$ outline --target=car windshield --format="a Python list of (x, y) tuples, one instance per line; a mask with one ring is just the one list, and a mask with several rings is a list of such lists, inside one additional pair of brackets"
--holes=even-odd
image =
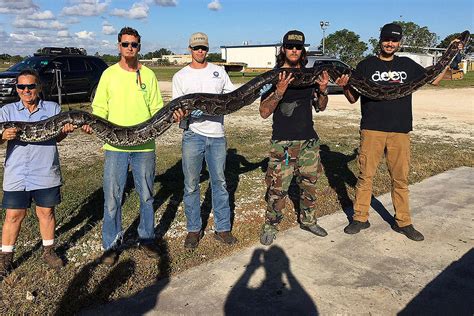
[(19, 72), (25, 69), (33, 69), (38, 70), (42, 68), (47, 65), (48, 65), (49, 61), (49, 59), (44, 57), (30, 57), (14, 65), (8, 69), (8, 71)]

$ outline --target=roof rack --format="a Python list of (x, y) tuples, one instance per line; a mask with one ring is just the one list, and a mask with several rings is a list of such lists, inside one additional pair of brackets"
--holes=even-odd
[(41, 55), (87, 55), (87, 51), (83, 48), (69, 47), (44, 47), (39, 49), (38, 50), (34, 55), (36, 56)]

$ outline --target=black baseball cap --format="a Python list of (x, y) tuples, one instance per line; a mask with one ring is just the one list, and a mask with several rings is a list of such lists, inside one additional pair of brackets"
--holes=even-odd
[(400, 25), (393, 23), (388, 23), (390, 24), (386, 24), (382, 27), (380, 35), (380, 39), (393, 39), (399, 41), (401, 40), (402, 36), (402, 29)]
[(284, 45), (288, 44), (297, 45), (304, 45), (305, 40), (305, 36), (304, 35), (301, 31), (295, 30), (290, 30), (284, 35), (283, 39), (283, 43)]

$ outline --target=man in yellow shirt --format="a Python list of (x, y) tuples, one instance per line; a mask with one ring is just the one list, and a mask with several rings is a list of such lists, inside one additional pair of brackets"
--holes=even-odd
[[(153, 188), (155, 173), (155, 142), (152, 140), (144, 144), (136, 146), (122, 146), (118, 147), (108, 144), (104, 144), (105, 160), (103, 180), (104, 200), (104, 216), (102, 232), (102, 241), (105, 252), (102, 257), (102, 262), (110, 266), (117, 262), (119, 254), (118, 248), (123, 237), (123, 232), (121, 220), (122, 210), (122, 198), (126, 182), (129, 165), (132, 172), (135, 186), (140, 198), (140, 220), (138, 231), (140, 248), (150, 257), (158, 258), (154, 231)], [(163, 102), (154, 72), (145, 66), (140, 64), (138, 60), (138, 54), (140, 50), (140, 36), (136, 29), (128, 27), (123, 27), (118, 35), (118, 48), (121, 58), (119, 62), (106, 69), (100, 79), (92, 105), (93, 113), (113, 123), (123, 126), (131, 126), (144, 122), (153, 116), (163, 106)], [(91, 133), (91, 128), (87, 126), (84, 130)]]

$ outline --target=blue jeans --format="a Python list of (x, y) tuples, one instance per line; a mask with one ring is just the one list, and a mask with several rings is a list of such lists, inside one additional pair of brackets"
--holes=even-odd
[(189, 130), (184, 132), (182, 142), (182, 162), (184, 178), (184, 198), (185, 213), (187, 220), (187, 232), (197, 232), (202, 229), (202, 225), (200, 205), (200, 187), (199, 182), (203, 159), (205, 159), (209, 170), (212, 196), (212, 206), (214, 213), (215, 230), (218, 232), (231, 231), (230, 217), (229, 196), (227, 191), (224, 172), (226, 160), (226, 137), (215, 138), (202, 136)]
[(104, 198), (104, 216), (102, 232), (103, 246), (105, 250), (115, 248), (122, 239), (123, 235), (122, 224), (122, 200), (127, 178), (129, 164), (133, 175), (135, 187), (140, 199), (140, 220), (138, 228), (138, 233), (139, 237), (142, 242), (151, 242), (155, 238), (154, 231), (153, 188), (155, 173), (155, 152), (118, 152), (106, 150), (103, 182)]

